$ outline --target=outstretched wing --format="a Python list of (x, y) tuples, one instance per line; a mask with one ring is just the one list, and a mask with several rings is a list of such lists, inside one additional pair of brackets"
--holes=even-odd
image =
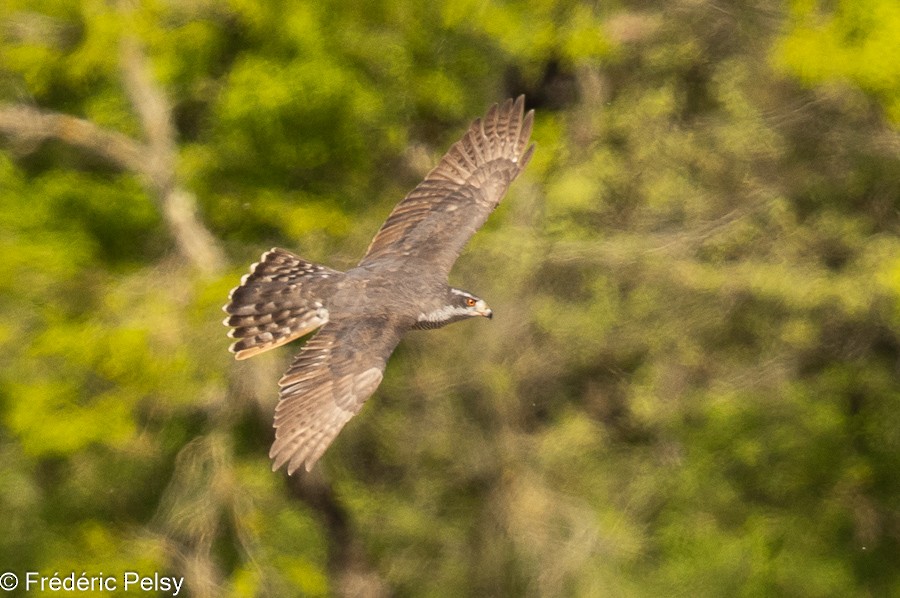
[(270, 451), (274, 471), (286, 463), (290, 475), (303, 464), (308, 472), (322, 455), (346, 423), (358, 412), (380, 383), (388, 359), (402, 336), (401, 329), (388, 320), (377, 318), (345, 318), (340, 321), (326, 324), (303, 348), (280, 381), (280, 399), (275, 412), (276, 439)]
[(461, 140), (454, 144), (440, 162), (412, 192), (396, 206), (373, 240), (360, 265), (377, 264), (383, 257), (393, 260), (414, 259), (425, 261), (436, 272), (446, 277), (468, 240), (483, 224), (496, 207), (512, 181), (526, 166), (534, 149), (533, 145), (526, 149), (533, 123), (533, 111), (524, 114), (524, 96), (519, 96), (514, 103), (510, 98), (499, 106), (495, 104), (482, 119), (475, 120)]

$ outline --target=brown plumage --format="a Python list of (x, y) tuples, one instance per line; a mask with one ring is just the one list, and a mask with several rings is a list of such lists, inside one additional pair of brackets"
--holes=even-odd
[(279, 383), (281, 390), (275, 416), (276, 439), (270, 451), (274, 470), (286, 464), (290, 474), (302, 465), (309, 471), (341, 430), (380, 384), (387, 360), (402, 337), (408, 330), (437, 328), (464, 318), (493, 315), (482, 299), (447, 284), (447, 275), (470, 237), (481, 227), (516, 177), (528, 163), (535, 146), (526, 147), (532, 130), (533, 111), (524, 114), (524, 96), (491, 107), (483, 119), (477, 119), (427, 176), (389, 215), (358, 266), (344, 273), (311, 263), (277, 247), (265, 253), (230, 295), (225, 322), (236, 341), (230, 349), (242, 360), (322, 328), (301, 350)]

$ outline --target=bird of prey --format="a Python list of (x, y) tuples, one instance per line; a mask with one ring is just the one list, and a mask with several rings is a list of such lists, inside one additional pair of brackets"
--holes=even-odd
[(529, 162), (535, 145), (527, 146), (532, 128), (534, 110), (524, 113), (524, 96), (492, 106), (483, 118), (476, 119), (422, 182), (393, 209), (357, 266), (345, 272), (314, 264), (278, 247), (264, 253), (230, 294), (224, 323), (232, 328), (228, 335), (238, 340), (229, 347), (239, 360), (279, 346), (319, 329), (315, 336), (307, 341), (279, 382), (280, 398), (274, 414), (275, 440), (270, 451), (274, 471), (286, 464), (290, 475), (302, 465), (309, 471), (343, 428), (379, 386), (388, 359), (407, 330), (436, 328), (471, 317), (492, 317), (492, 311), (482, 299), (466, 291), (448, 286), (448, 274), (470, 237), (483, 225), (510, 185)]

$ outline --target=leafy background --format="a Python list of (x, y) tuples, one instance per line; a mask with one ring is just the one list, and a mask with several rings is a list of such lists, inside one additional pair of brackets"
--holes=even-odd
[[(190, 596), (382, 595), (669, 596), (900, 596), (900, 8), (891, 0), (577, 2), (572, 0), (415, 2), (402, 0), (293, 2), (1, 0), (0, 5), (0, 495), (0, 569), (16, 571), (119, 573), (128, 570), (183, 576)], [(536, 110), (536, 158), (459, 262), (450, 281), (487, 298), (498, 317), (408, 336), (390, 362), (384, 383), (311, 475), (272, 474), (267, 457), (277, 380), (296, 346), (236, 364), (228, 354), (220, 307), (248, 263), (274, 245), (335, 268), (351, 268), (390, 209), (488, 104), (521, 93)]]

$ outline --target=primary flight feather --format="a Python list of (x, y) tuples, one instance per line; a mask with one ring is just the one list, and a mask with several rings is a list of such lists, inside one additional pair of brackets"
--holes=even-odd
[(275, 411), (275, 441), (270, 451), (274, 470), (286, 464), (289, 475), (302, 465), (309, 471), (350, 418), (357, 413), (380, 384), (388, 358), (407, 330), (437, 328), (469, 317), (493, 315), (482, 299), (447, 284), (449, 272), (470, 237), (480, 228), (532, 156), (534, 145), (527, 147), (533, 124), (533, 111), (524, 112), (524, 96), (491, 107), (484, 117), (476, 120), (420, 184), (397, 205), (374, 238), (362, 260), (355, 268), (342, 272), (312, 263), (278, 247), (266, 252), (230, 294), (225, 324), (234, 328), (228, 334), (236, 339), (230, 349), (240, 360), (284, 344), (319, 329), (303, 347), (279, 382), (281, 396)]

